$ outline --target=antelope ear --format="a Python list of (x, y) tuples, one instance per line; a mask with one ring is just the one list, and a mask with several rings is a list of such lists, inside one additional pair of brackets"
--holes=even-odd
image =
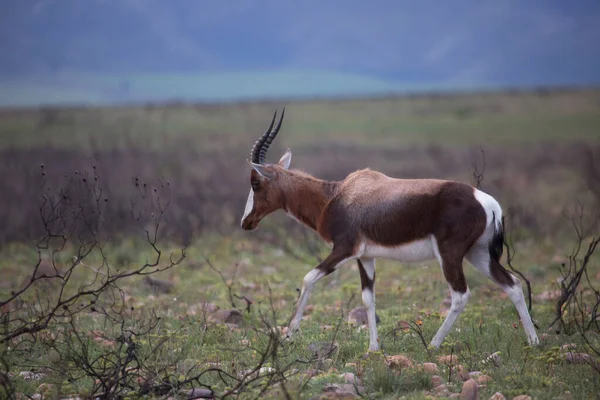
[(290, 163), (291, 163), (292, 153), (290, 149), (288, 148), (284, 155), (283, 155), (279, 161), (279, 165), (285, 169), (289, 169)]
[(265, 178), (269, 180), (275, 177), (274, 172), (270, 170), (265, 166), (261, 164), (257, 164), (249, 161), (248, 162), (255, 171), (260, 175)]

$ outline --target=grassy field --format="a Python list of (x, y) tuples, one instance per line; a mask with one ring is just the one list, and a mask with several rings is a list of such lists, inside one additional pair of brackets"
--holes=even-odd
[[(129, 206), (120, 178), (143, 175), (171, 180), (171, 214), (167, 214), (157, 244), (164, 253), (159, 265), (168, 264), (168, 254), (182, 247), (177, 232), (184, 225), (190, 232), (185, 261), (153, 276), (159, 283), (138, 275), (121, 280), (117, 297), (125, 304), (124, 325), (133, 330), (143, 330), (143, 321), (161, 317), (147, 334), (134, 336), (136, 357), (140, 360), (124, 386), (123, 398), (186, 397), (188, 389), (208, 384), (218, 397), (226, 394), (243, 398), (346, 398), (324, 389), (354, 379), (360, 379), (361, 397), (419, 399), (460, 394), (467, 373), (478, 371), (491, 379), (480, 383), (479, 398), (486, 399), (500, 391), (508, 400), (524, 393), (536, 399), (596, 399), (600, 390), (600, 373), (589, 364), (600, 361), (579, 334), (548, 327), (554, 318), (560, 268), (578, 242), (569, 218), (583, 203), (584, 249), (597, 231), (595, 175), (586, 161), (595, 153), (600, 130), (600, 90), (591, 90), (400, 97), (365, 100), (287, 102), (285, 126), (269, 157), (275, 160), (287, 146), (294, 151), (293, 166), (334, 180), (367, 165), (397, 176), (453, 178), (473, 183), (470, 168), (481, 161), (478, 146), (484, 148), (486, 163), (483, 187), (502, 202), (516, 253), (513, 262), (532, 282), (533, 314), (542, 344), (530, 348), (513, 305), (499, 289), (465, 262), (465, 271), (473, 297), (440, 350), (426, 349), (420, 336), (405, 323), (412, 321), (428, 343), (439, 327), (447, 310), (448, 287), (436, 262), (408, 265), (378, 259), (376, 290), (382, 352), (366, 356), (369, 331), (348, 321), (348, 311), (361, 306), (360, 281), (356, 264), (350, 263), (317, 284), (299, 334), (292, 342), (284, 342), (273, 357), (271, 327), (282, 330), (291, 315), (303, 276), (326, 255), (328, 248), (278, 214), (267, 218), (256, 233), (241, 232), (237, 227), (248, 191), (245, 160), (252, 143), (268, 122), (276, 103), (153, 106), (122, 108), (15, 110), (0, 110), (0, 176), (3, 182), (5, 235), (0, 253), (0, 301), (27, 283), (39, 256), (31, 239), (22, 233), (37, 220), (35, 193), (39, 191), (39, 163), (44, 163), (49, 176), (85, 169), (87, 156), (97, 155), (111, 202)], [(108, 295), (97, 299), (97, 305), (83, 304), (75, 318), (58, 318), (48, 329), (1, 344), (3, 368), (21, 398), (40, 393), (46, 398), (93, 397), (103, 391), (97, 378), (81, 365), (82, 359), (91, 360), (95, 370), (122, 370), (114, 364), (135, 347), (130, 343), (123, 348), (122, 327), (91, 308), (114, 303)], [(132, 269), (156, 256), (137, 224), (132, 227), (118, 228), (75, 269), (65, 293), (94, 283), (99, 271)], [(22, 297), (21, 307), (2, 306), (2, 318), (38, 319), (60, 295), (61, 279), (38, 283)], [(254, 380), (231, 394), (245, 372), (255, 367), (269, 348), (271, 352), (262, 366), (266, 378)], [(77, 252), (77, 239), (55, 254), (56, 265), (64, 270)], [(166, 380), (186, 383), (165, 396), (141, 390)], [(588, 284), (600, 287), (599, 256), (591, 256)], [(324, 343), (336, 343), (331, 355), (313, 351)], [(389, 363), (395, 354), (409, 358), (401, 369)], [(592, 330), (586, 337), (599, 350), (600, 336)], [(589, 363), (569, 356), (568, 351), (589, 354)], [(420, 365), (435, 362), (438, 371), (428, 373)], [(433, 388), (439, 383), (432, 375), (439, 376), (447, 391)], [(455, 355), (450, 365), (440, 356)], [(196, 222), (186, 219), (199, 209)], [(247, 313), (245, 297), (253, 303)], [(495, 353), (497, 362), (485, 361)], [(593, 292), (582, 293), (587, 302)], [(20, 213), (32, 216), (25, 222)], [(273, 384), (284, 375), (284, 383)]]
[[(43, 144), (67, 148), (87, 148), (95, 141), (95, 145), (102, 147), (117, 147), (131, 144), (148, 148), (159, 149), (180, 143), (179, 139), (190, 140), (202, 148), (228, 148), (234, 142), (254, 136), (265, 128), (274, 110), (287, 104), (286, 134), (280, 139), (285, 145), (301, 151), (319, 144), (354, 144), (360, 146), (386, 147), (393, 146), (397, 148), (434, 143), (462, 146), (466, 144), (503, 144), (557, 140), (587, 140), (595, 138), (600, 124), (600, 91), (591, 89), (575, 91), (550, 91), (453, 95), (447, 94), (356, 100), (330, 100), (247, 103), (212, 105), (176, 104), (167, 107), (153, 106), (118, 108), (92, 108), (70, 109), (48, 108), (32, 111), (8, 110), (0, 111), (0, 147), (26, 147)], [(208, 140), (217, 136), (220, 140)]]

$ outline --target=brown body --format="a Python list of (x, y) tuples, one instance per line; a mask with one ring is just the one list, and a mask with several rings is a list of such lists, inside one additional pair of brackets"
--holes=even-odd
[(333, 248), (328, 257), (305, 277), (296, 312), (290, 324), (290, 333), (297, 329), (309, 296), (316, 282), (351, 259), (358, 261), (370, 332), (370, 350), (379, 349), (375, 324), (375, 299), (374, 295), (375, 259), (380, 257), (409, 262), (437, 259), (451, 290), (452, 304), (449, 314), (432, 341), (432, 345), (439, 346), (468, 301), (470, 294), (463, 271), (463, 258), (467, 260), (506, 291), (520, 313), (530, 343), (537, 343), (537, 336), (526, 308), (519, 281), (500, 265), (503, 244), (502, 227), (502, 211), (497, 201), (487, 194), (463, 183), (431, 179), (397, 179), (369, 169), (360, 170), (350, 174), (342, 181), (324, 181), (297, 170), (289, 170), (291, 151), (285, 152), (278, 164), (264, 164), (265, 150), (279, 130), (281, 119), (275, 131), (271, 132), (275, 116), (270, 128), (253, 146), (250, 178), (251, 188), (241, 226), (247, 230), (255, 229), (262, 218), (279, 209), (283, 210), (300, 222), (315, 230)]
[[(367, 170), (363, 170), (354, 173), (341, 183), (335, 196), (330, 200), (321, 217), (318, 230), (325, 240), (339, 240), (346, 236), (348, 240), (366, 239), (385, 246), (395, 246), (423, 238), (432, 233), (438, 238), (460, 235), (468, 242), (468, 248), (485, 229), (486, 215), (481, 205), (474, 197), (472, 187), (458, 182), (435, 180), (417, 180), (395, 179), (378, 172)], [(475, 225), (465, 230), (465, 224), (454, 223), (461, 218), (469, 218)]]

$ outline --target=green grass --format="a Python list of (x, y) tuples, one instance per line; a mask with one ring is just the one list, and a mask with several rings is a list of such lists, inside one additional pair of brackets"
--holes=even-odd
[[(316, 150), (327, 150), (327, 146), (362, 150), (355, 155), (358, 161), (400, 171), (416, 169), (470, 181), (470, 160), (464, 157), (467, 145), (485, 145), (493, 162), (486, 171), (484, 184), (495, 188), (507, 213), (518, 217), (511, 233), (516, 240), (516, 265), (532, 280), (534, 297), (555, 288), (560, 258), (570, 253), (573, 243), (570, 225), (561, 214), (577, 200), (591, 205), (596, 198), (589, 192), (579, 171), (561, 161), (561, 154), (540, 154), (545, 149), (554, 152), (575, 148), (576, 142), (596, 142), (600, 131), (600, 90), (429, 96), (334, 101), (287, 101), (286, 121), (277, 145), (295, 150), (294, 167), (326, 169), (329, 160)], [(161, 318), (159, 325), (138, 342), (140, 352), (156, 369), (163, 367), (176, 376), (183, 376), (190, 368), (205, 369), (215, 363), (231, 374), (254, 366), (257, 354), (247, 346), (265, 347), (266, 335), (247, 328), (261, 326), (258, 309), (265, 310), (272, 299), (278, 326), (284, 326), (291, 315), (303, 276), (319, 262), (307, 252), (304, 241), (292, 241), (291, 246), (305, 257), (303, 262), (272, 245), (254, 241), (256, 234), (240, 232), (222, 237), (208, 229), (191, 243), (184, 264), (156, 276), (175, 284), (170, 294), (155, 294), (136, 277), (122, 283), (127, 305), (133, 307), (131, 325), (139, 324), (154, 309)], [(386, 355), (404, 354), (416, 363), (433, 362), (460, 346), (459, 361), (465, 369), (481, 371), (494, 379), (479, 394), (485, 400), (499, 390), (509, 399), (524, 392), (537, 399), (594, 399), (600, 391), (600, 375), (589, 366), (566, 363), (559, 349), (562, 344), (575, 343), (578, 351), (587, 351), (580, 337), (546, 330), (554, 315), (554, 301), (534, 300), (533, 316), (546, 338), (540, 346), (529, 348), (513, 304), (491, 282), (465, 263), (465, 271), (473, 297), (441, 349), (429, 353), (414, 332), (402, 330), (392, 334), (399, 321), (420, 321), (425, 340), (430, 341), (441, 324), (440, 305), (449, 291), (438, 265), (433, 262), (414, 266), (378, 259), (376, 288), (380, 338)], [(188, 145), (203, 151), (218, 150), (233, 172), (220, 176), (228, 188), (237, 185), (238, 166), (246, 168), (244, 158), (237, 159), (266, 127), (275, 108), (281, 108), (283, 101), (233, 104), (25, 110), (0, 111), (0, 150), (24, 150), (48, 146), (69, 150), (63, 154), (88, 153), (94, 145), (103, 150), (116, 148), (172, 151)], [(293, 398), (309, 398), (320, 393), (327, 384), (343, 382), (340, 374), (350, 371), (360, 376), (370, 398), (424, 399), (431, 388), (430, 376), (416, 369), (389, 371), (380, 353), (363, 358), (368, 348), (368, 332), (346, 324), (342, 319), (336, 337), (334, 332), (342, 312), (361, 305), (359, 274), (354, 263), (350, 263), (317, 284), (309, 302), (314, 308), (301, 324), (301, 331), (283, 353), (284, 361), (310, 359), (309, 344), (337, 339), (339, 350), (327, 361), (293, 365), (299, 370), (286, 384)], [(16, 376), (13, 381), (18, 391), (32, 396), (43, 382), (51, 384), (64, 395), (87, 394), (94, 383), (87, 378), (67, 383), (61, 371), (74, 365), (60, 360), (40, 339), (28, 354), (15, 354), (3, 348), (12, 372), (54, 367), (42, 381), (27, 381)], [(244, 328), (232, 330), (221, 324), (206, 323), (203, 314), (191, 312), (196, 305), (209, 301), (224, 309), (231, 308), (225, 283), (204, 261), (206, 256), (230, 280), (236, 272), (232, 290), (254, 301)], [(25, 282), (38, 255), (29, 243), (14, 243), (0, 248), (0, 300)], [(142, 263), (152, 255), (147, 246), (135, 239), (118, 237), (104, 248), (109, 264), (116, 268)], [(176, 178), (188, 173), (206, 174), (220, 172), (200, 160), (174, 160)], [(88, 313), (76, 322), (86, 333), (99, 328), (116, 335), (102, 319)], [(213, 386), (221, 394), (231, 385), (212, 373), (205, 375), (202, 382)], [(282, 235), (275, 227), (280, 220), (275, 215), (262, 222), (261, 230)], [(81, 268), (73, 278), (76, 285), (90, 279), (90, 268)], [(481, 362), (493, 352), (500, 352), (500, 368)], [(101, 343), (89, 338), (89, 352), (98, 355), (105, 349)], [(591, 266), (593, 284), (600, 286), (597, 256)], [(60, 264), (68, 261), (74, 249), (68, 248), (56, 257)], [(452, 377), (448, 388), (459, 393), (463, 382)], [(100, 265), (102, 257), (95, 252), (85, 265)], [(324, 372), (307, 381), (304, 372), (317, 368)], [(226, 210), (236, 227), (241, 210)], [(552, 159), (539, 168), (527, 160), (530, 155), (535, 160)], [(440, 364), (439, 375), (448, 381), (449, 369)], [(188, 187), (178, 188), (195, 199), (201, 197)], [(432, 145), (438, 152), (409, 151)], [(248, 188), (239, 188), (240, 201), (244, 201)], [(395, 157), (394, 149), (405, 150), (403, 157)], [(270, 391), (272, 398), (282, 398), (281, 393)], [(321, 256), (327, 255), (327, 247), (321, 246)], [(58, 334), (64, 326), (50, 329)], [(13, 182), (30, 184), (25, 178)], [(591, 339), (600, 348), (597, 335)], [(354, 167), (349, 161), (343, 168)]]
[(596, 140), (600, 126), (600, 90), (558, 92), (550, 94), (538, 93), (502, 93), (384, 98), (359, 100), (313, 101), (289, 101), (212, 105), (184, 105), (148, 107), (57, 109), (5, 112), (0, 115), (0, 147), (28, 147), (48, 144), (68, 148), (88, 148), (94, 140), (97, 146), (105, 148), (124, 146), (130, 143), (136, 146), (157, 149), (177, 144), (179, 139), (188, 140), (199, 149), (223, 148), (224, 143), (237, 143), (249, 141), (265, 129), (274, 109), (287, 105), (285, 133), (280, 140), (282, 145), (298, 149), (309, 148), (315, 144), (341, 143), (384, 148), (438, 143), (444, 145), (462, 146), (466, 144), (502, 144), (558, 140), (565, 141), (584, 140)]
[[(421, 321), (425, 340), (430, 341), (442, 322), (439, 306), (448, 290), (438, 266), (434, 263), (408, 265), (382, 260), (378, 264), (376, 289), (378, 315), (382, 318), (378, 329), (386, 355), (404, 354), (417, 363), (437, 361), (437, 356), (450, 354), (454, 343), (462, 344), (463, 350), (458, 353), (459, 363), (469, 371), (481, 371), (494, 379), (481, 392), (481, 398), (488, 398), (498, 390), (508, 397), (526, 393), (537, 399), (565, 398), (568, 390), (577, 399), (593, 398), (600, 388), (600, 375), (586, 365), (569, 364), (562, 360), (558, 347), (566, 343), (576, 343), (579, 351), (584, 351), (578, 336), (555, 335), (551, 332), (540, 346), (529, 348), (513, 306), (503, 294), (470, 266), (465, 266), (472, 293), (471, 301), (440, 349), (428, 354), (418, 337), (410, 331), (400, 330), (394, 335), (388, 335), (400, 320)], [(205, 331), (203, 315), (190, 315), (190, 307), (207, 301), (230, 309), (225, 283), (202, 261), (207, 255), (228, 280), (238, 269), (233, 291), (253, 299), (252, 313), (245, 316), (247, 326), (260, 326), (257, 309), (268, 310), (270, 287), (278, 325), (283, 325), (292, 312), (297, 288), (314, 263), (295, 261), (275, 247), (253, 243), (247, 234), (231, 237), (210, 237), (196, 242), (189, 248), (187, 262), (158, 276), (176, 283), (171, 294), (155, 295), (135, 277), (122, 286), (130, 304), (135, 307), (139, 320), (153, 308), (162, 319), (153, 334), (139, 339), (140, 351), (145, 355), (160, 339), (166, 341), (152, 357), (159, 366), (172, 364), (181, 371), (194, 367), (200, 370), (215, 362), (230, 373), (253, 367), (257, 354), (246, 346), (251, 345), (260, 348), (266, 344), (266, 336), (245, 328), (233, 330), (219, 324), (209, 324)], [(429, 375), (416, 369), (406, 369), (397, 374), (386, 367), (383, 356), (375, 354), (364, 360), (368, 345), (368, 332), (346, 324), (342, 319), (336, 339), (340, 349), (326, 362), (295, 365), (301, 372), (288, 380), (288, 388), (293, 392), (303, 384), (301, 371), (318, 368), (324, 371), (310, 380), (297, 395), (304, 399), (320, 393), (325, 385), (342, 382), (341, 373), (348, 372), (358, 373), (370, 397), (420, 399), (431, 387)], [(344, 309), (361, 305), (358, 273), (353, 263), (348, 263), (333, 275), (319, 282), (310, 300), (314, 308), (302, 323), (301, 331), (287, 349), (285, 360), (310, 359), (309, 343), (334, 340), (334, 329), (323, 329), (325, 325), (336, 326)], [(518, 261), (524, 272), (533, 278), (534, 295), (554, 287), (552, 282), (558, 275), (558, 269), (548, 268), (541, 278), (531, 273), (538, 264), (553, 265), (549, 260), (533, 256), (530, 248), (521, 246)], [(4, 249), (0, 266), (5, 275), (18, 282), (25, 278), (35, 254), (19, 246)], [(60, 385), (64, 394), (87, 393), (92, 383), (83, 379), (75, 383), (63, 382), (59, 373), (50, 373), (42, 381), (28, 382), (15, 378), (18, 391), (32, 395), (42, 382)], [(150, 254), (134, 240), (105, 248), (110, 260), (116, 268), (118, 255), (127, 254), (131, 263), (142, 261)], [(39, 341), (30, 357), (9, 358), (14, 373), (47, 364), (50, 358)], [(542, 335), (553, 316), (553, 302), (534, 301), (533, 314)], [(85, 330), (106, 329), (101, 320), (88, 316), (78, 322)], [(222, 393), (228, 386), (209, 373), (203, 381)], [(501, 367), (481, 362), (493, 352), (500, 352)], [(451, 378), (449, 387), (460, 393), (462, 383), (459, 379)], [(439, 363), (441, 376), (447, 381), (449, 368)], [(84, 279), (91, 271), (83, 269), (77, 279)], [(102, 344), (92, 343), (92, 351), (101, 351)], [(99, 261), (92, 258), (86, 262), (90, 266)], [(274, 267), (267, 275), (264, 266)]]

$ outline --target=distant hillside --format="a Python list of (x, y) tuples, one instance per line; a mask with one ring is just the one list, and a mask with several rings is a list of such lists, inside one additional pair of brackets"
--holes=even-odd
[(384, 0), (373, 3), (351, 0), (289, 2), (270, 0), (225, 1), (217, 0), (181, 0), (168, 2), (159, 0), (21, 0), (0, 2), (0, 45), (3, 51), (0, 61), (0, 104), (137, 101), (141, 100), (258, 98), (268, 96), (296, 96), (351, 95), (410, 89), (555, 85), (600, 84), (600, 2), (587, 0), (574, 3), (516, 2), (489, 2), (475, 3), (465, 0), (441, 3)]
[(459, 87), (434, 85), (401, 84), (367, 76), (321, 71), (283, 71), (237, 73), (161, 74), (126, 74), (118, 75), (84, 74), (78, 73), (57, 77), (50, 76), (0, 81), (0, 107), (15, 106), (31, 106), (47, 104), (66, 105), (77, 104), (103, 105), (101, 104), (179, 101), (221, 101), (282, 98), (298, 98), (347, 97), (413, 92), (466, 89), (466, 86)]

